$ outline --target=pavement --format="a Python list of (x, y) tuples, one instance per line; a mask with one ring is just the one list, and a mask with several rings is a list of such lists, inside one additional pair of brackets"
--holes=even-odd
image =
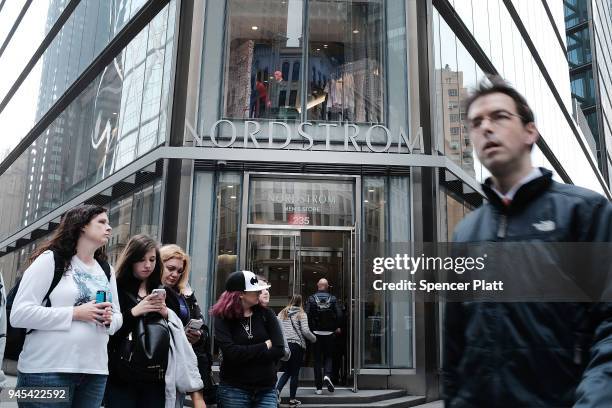
[[(17, 402), (5, 402), (6, 397), (5, 396), (6, 390), (0, 396), (0, 408), (18, 408)], [(428, 403), (415, 406), (412, 408), (444, 408), (444, 403), (441, 401), (437, 401), (435, 402)], [(7, 375), (7, 387), (12, 388), (16, 386), (17, 378), (16, 376)], [(288, 394), (288, 390), (283, 390), (284, 392)], [(287, 389), (289, 388), (285, 387)]]
[(433, 402), (420, 405), (413, 407), (414, 408), (444, 408), (444, 404), (443, 401), (437, 401)]

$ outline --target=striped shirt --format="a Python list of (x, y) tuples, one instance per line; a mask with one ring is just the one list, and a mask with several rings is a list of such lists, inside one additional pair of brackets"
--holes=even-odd
[(291, 307), (289, 310), (287, 319), (282, 319), (279, 312), (278, 319), (287, 342), (299, 344), (302, 348), (306, 349), (306, 339), (312, 343), (316, 342), (316, 336), (310, 331), (308, 323), (307, 315), (297, 307)]

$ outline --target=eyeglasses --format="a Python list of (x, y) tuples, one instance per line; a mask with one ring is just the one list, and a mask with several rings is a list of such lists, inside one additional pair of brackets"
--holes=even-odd
[(479, 130), (481, 126), (484, 119), (488, 119), (491, 123), (497, 126), (502, 125), (506, 122), (511, 120), (513, 116), (519, 118), (523, 121), (525, 119), (521, 116), (504, 110), (497, 110), (492, 112), (488, 115), (483, 116), (479, 116), (468, 120), (468, 127), (470, 131)]

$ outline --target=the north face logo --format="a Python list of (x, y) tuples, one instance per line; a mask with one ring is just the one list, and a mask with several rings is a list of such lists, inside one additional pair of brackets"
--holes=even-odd
[(545, 232), (553, 231), (554, 230), (556, 225), (554, 221), (550, 220), (546, 221), (541, 221), (537, 223), (532, 224), (534, 228), (535, 228), (540, 231)]

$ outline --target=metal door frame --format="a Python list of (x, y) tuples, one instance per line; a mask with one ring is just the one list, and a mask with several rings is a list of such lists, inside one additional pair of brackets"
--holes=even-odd
[[(300, 247), (301, 249), (301, 232), (297, 229), (290, 230), (284, 229), (261, 229), (248, 229), (245, 236), (247, 251), (248, 249), (248, 238), (250, 234), (260, 236), (284, 236), (293, 237), (293, 246), (292, 250), (293, 254), (293, 267), (292, 290), (294, 294), (297, 287), (301, 287), (301, 273), (297, 273), (301, 270)], [(246, 265), (247, 260), (246, 251), (245, 254), (240, 256), (241, 260), (241, 269), (245, 270), (248, 265)]]
[[(243, 177), (242, 192), (241, 225), (239, 260), (240, 267), (244, 270), (246, 265), (248, 232), (253, 230), (284, 231), (297, 231), (301, 234), (300, 230), (322, 230), (345, 231), (349, 233), (351, 246), (350, 251), (355, 255), (350, 264), (351, 284), (349, 288), (348, 308), (349, 312), (349, 371), (353, 376), (352, 392), (358, 392), (357, 379), (361, 369), (361, 361), (359, 352), (361, 345), (360, 339), (361, 327), (361, 315), (360, 298), (361, 278), (360, 246), (360, 226), (362, 206), (361, 181), (361, 176), (357, 175), (321, 174), (262, 172), (251, 172), (245, 171)], [(353, 226), (344, 227), (340, 226), (308, 226), (300, 225), (248, 224), (249, 213), (250, 181), (251, 177), (257, 178), (284, 179), (324, 180), (353, 181), (354, 219)], [(299, 254), (296, 258), (300, 258)]]

